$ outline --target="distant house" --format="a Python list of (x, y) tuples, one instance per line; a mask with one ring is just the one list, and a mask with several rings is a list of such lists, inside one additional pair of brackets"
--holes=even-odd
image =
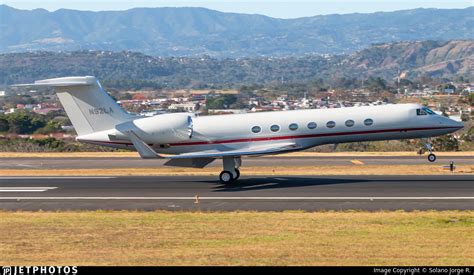
[(474, 86), (470, 85), (469, 85), (465, 87), (464, 91), (468, 92), (469, 93), (473, 93), (474, 91)]
[(191, 102), (189, 103), (177, 103), (171, 104), (168, 108), (169, 110), (173, 111), (177, 111), (194, 112), (196, 109), (196, 104)]
[(450, 88), (445, 88), (443, 91), (444, 93), (449, 94), (453, 94), (454, 93), (454, 89)]
[(7, 96), (7, 92), (3, 90), (1, 91), (0, 92), (0, 97), (4, 97)]
[(208, 112), (210, 114), (240, 114), (247, 113), (247, 110), (243, 109), (209, 109)]
[(32, 111), (35, 113), (45, 115), (49, 113), (50, 112), (55, 111), (59, 111), (63, 109), (61, 108), (45, 108), (43, 109), (37, 109)]

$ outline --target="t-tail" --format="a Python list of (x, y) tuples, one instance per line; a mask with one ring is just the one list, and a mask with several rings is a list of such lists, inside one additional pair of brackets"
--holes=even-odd
[(60, 101), (72, 123), (78, 135), (81, 136), (115, 128), (116, 125), (131, 120), (133, 116), (124, 111), (106, 92), (96, 78), (92, 76), (83, 76), (79, 77), (68, 77), (48, 79), (36, 81), (31, 84), (25, 84), (13, 85), (13, 87), (53, 87)]

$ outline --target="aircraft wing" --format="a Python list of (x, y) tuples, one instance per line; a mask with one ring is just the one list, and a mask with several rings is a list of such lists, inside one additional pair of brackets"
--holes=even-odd
[(272, 154), (280, 153), (300, 149), (295, 143), (290, 142), (276, 143), (259, 146), (251, 147), (243, 149), (225, 150), (226, 151), (214, 150), (202, 151), (189, 153), (185, 153), (177, 155), (160, 155), (163, 157), (173, 159), (199, 158), (213, 158), (247, 156), (253, 155)]
[(133, 131), (131, 130), (125, 132), (142, 158), (156, 158), (179, 159), (212, 159), (226, 157), (232, 157), (256, 155), (281, 153), (300, 149), (300, 146), (292, 142), (270, 143), (257, 146), (254, 146), (242, 149), (216, 150), (218, 149), (204, 151), (185, 153), (174, 155), (158, 154), (148, 145)]
[(189, 153), (185, 153), (177, 155), (159, 155), (162, 157), (170, 159), (163, 165), (170, 166), (189, 167), (198, 168), (202, 168), (204, 167), (218, 158), (227, 157), (235, 157), (279, 153), (299, 149), (297, 145), (293, 143), (281, 143), (277, 144), (270, 144), (253, 148), (240, 149), (236, 150), (227, 150), (223, 151), (215, 150), (204, 151)]

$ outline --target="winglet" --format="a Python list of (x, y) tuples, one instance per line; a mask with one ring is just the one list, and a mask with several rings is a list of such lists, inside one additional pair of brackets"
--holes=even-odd
[(138, 137), (138, 135), (131, 130), (124, 132), (131, 141), (141, 157), (141, 158), (145, 159), (162, 158), (162, 156), (157, 153), (151, 147)]

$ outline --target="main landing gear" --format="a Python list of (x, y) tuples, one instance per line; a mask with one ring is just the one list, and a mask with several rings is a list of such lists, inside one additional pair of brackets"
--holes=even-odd
[(240, 173), (239, 168), (241, 165), (241, 158), (228, 157), (224, 157), (223, 160), (223, 168), (224, 170), (220, 173), (219, 178), (220, 182), (224, 184), (228, 184), (236, 180), (240, 177)]
[[(433, 148), (432, 144), (428, 142), (424, 142), (424, 149), (428, 150), (429, 151), (428, 160), (428, 161), (433, 162), (437, 161), (436, 160), (436, 156), (433, 152)], [(421, 150), (423, 150), (422, 148)]]

